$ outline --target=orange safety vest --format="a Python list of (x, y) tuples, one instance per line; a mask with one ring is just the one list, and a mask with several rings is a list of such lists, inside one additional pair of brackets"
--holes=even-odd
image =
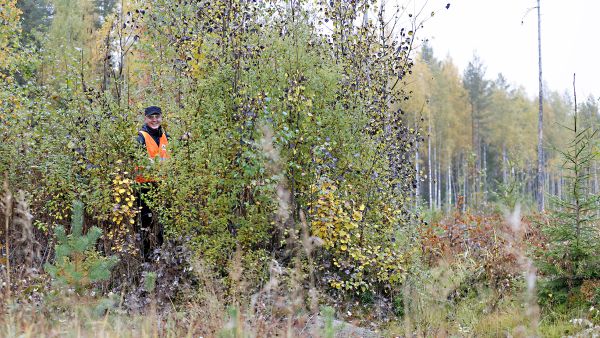
[[(164, 132), (159, 140), (159, 144), (157, 145), (154, 139), (147, 132), (143, 131), (139, 131), (145, 139), (145, 143), (150, 160), (153, 161), (158, 156), (160, 161), (161, 161), (171, 157), (167, 150), (168, 141), (166, 135)], [(137, 174), (135, 181), (139, 183), (152, 182), (156, 180), (152, 178), (147, 178)]]

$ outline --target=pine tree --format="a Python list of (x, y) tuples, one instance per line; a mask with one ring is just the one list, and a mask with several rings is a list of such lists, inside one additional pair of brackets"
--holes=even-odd
[(94, 249), (95, 245), (102, 232), (98, 227), (91, 227), (84, 236), (82, 229), (83, 227), (83, 203), (79, 201), (75, 201), (73, 205), (73, 211), (71, 225), (71, 234), (67, 235), (63, 226), (57, 226), (55, 229), (55, 234), (57, 241), (55, 248), (55, 260), (54, 264), (47, 263), (44, 267), (47, 272), (60, 284), (74, 287), (77, 292), (84, 290), (89, 287), (92, 283), (107, 280), (110, 276), (110, 271), (116, 264), (118, 260), (115, 256), (107, 257), (103, 256)]

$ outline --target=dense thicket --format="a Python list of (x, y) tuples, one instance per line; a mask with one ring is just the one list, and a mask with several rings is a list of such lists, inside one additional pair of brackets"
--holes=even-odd
[[(294, 257), (302, 257), (300, 239), (302, 224), (323, 242), (317, 257), (322, 267), (317, 282), (329, 288), (354, 294), (375, 292), (387, 295), (404, 280), (414, 249), (410, 195), (415, 185), (414, 152), (421, 138), (418, 125), (404, 119), (399, 104), (405, 97), (402, 81), (412, 66), (410, 55), (416, 25), (389, 32), (387, 23), (399, 20), (398, 13), (385, 14), (385, 8), (372, 1), (328, 3), (220, 1), (175, 2), (158, 0), (149, 2), (27, 2), (21, 26), (18, 8), (12, 3), (11, 31), (4, 32), (6, 61), (1, 67), (7, 83), (2, 92), (2, 168), (11, 191), (26, 191), (38, 237), (46, 255), (37, 260), (52, 260), (51, 244), (55, 227), (68, 227), (73, 200), (81, 200), (85, 206), (85, 229), (96, 226), (103, 231), (99, 246), (104, 255), (117, 255), (122, 261), (114, 276), (137, 279), (140, 260), (136, 232), (138, 216), (134, 167), (148, 162), (135, 140), (143, 106), (160, 105), (165, 113), (165, 126), (171, 137), (172, 160), (151, 168), (160, 179), (149, 202), (159, 216), (168, 238), (184, 240), (196, 256), (208, 262), (223, 278), (228, 276), (234, 256), (241, 260), (248, 283), (256, 288), (268, 278), (268, 267), (272, 258), (287, 266)], [(26, 49), (26, 39), (19, 39), (20, 26), (44, 32)], [(39, 19), (48, 10), (52, 23)]]

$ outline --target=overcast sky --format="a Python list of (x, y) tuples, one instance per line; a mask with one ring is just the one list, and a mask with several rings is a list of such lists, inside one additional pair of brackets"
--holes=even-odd
[[(538, 89), (537, 14), (535, 8), (528, 13), (528, 9), (536, 7), (536, 0), (429, 0), (422, 17), (428, 17), (432, 10), (436, 10), (435, 16), (428, 20), (419, 34), (421, 38), (428, 38), (437, 58), (442, 59), (449, 55), (462, 72), (476, 52), (487, 67), (486, 77), (494, 80), (500, 71), (513, 85), (522, 85), (532, 97), (537, 95)], [(542, 20), (542, 56), (543, 76), (547, 89), (572, 93), (573, 73), (576, 73), (576, 79), (578, 101), (589, 95), (600, 96), (600, 0), (541, 0)], [(450, 9), (445, 9), (446, 3), (450, 3)]]

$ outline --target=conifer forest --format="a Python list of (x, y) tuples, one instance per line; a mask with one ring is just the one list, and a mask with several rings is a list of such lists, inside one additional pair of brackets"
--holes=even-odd
[(0, 337), (600, 337), (600, 117), (598, 97), (578, 95), (575, 84), (570, 92), (544, 91), (543, 97), (533, 96), (501, 74), (487, 73), (486, 60), (475, 55), (462, 72), (450, 57), (441, 57), (420, 33), (425, 25), (450, 11), (451, 3), (426, 13), (418, 6), (375, 0), (0, 0)]

